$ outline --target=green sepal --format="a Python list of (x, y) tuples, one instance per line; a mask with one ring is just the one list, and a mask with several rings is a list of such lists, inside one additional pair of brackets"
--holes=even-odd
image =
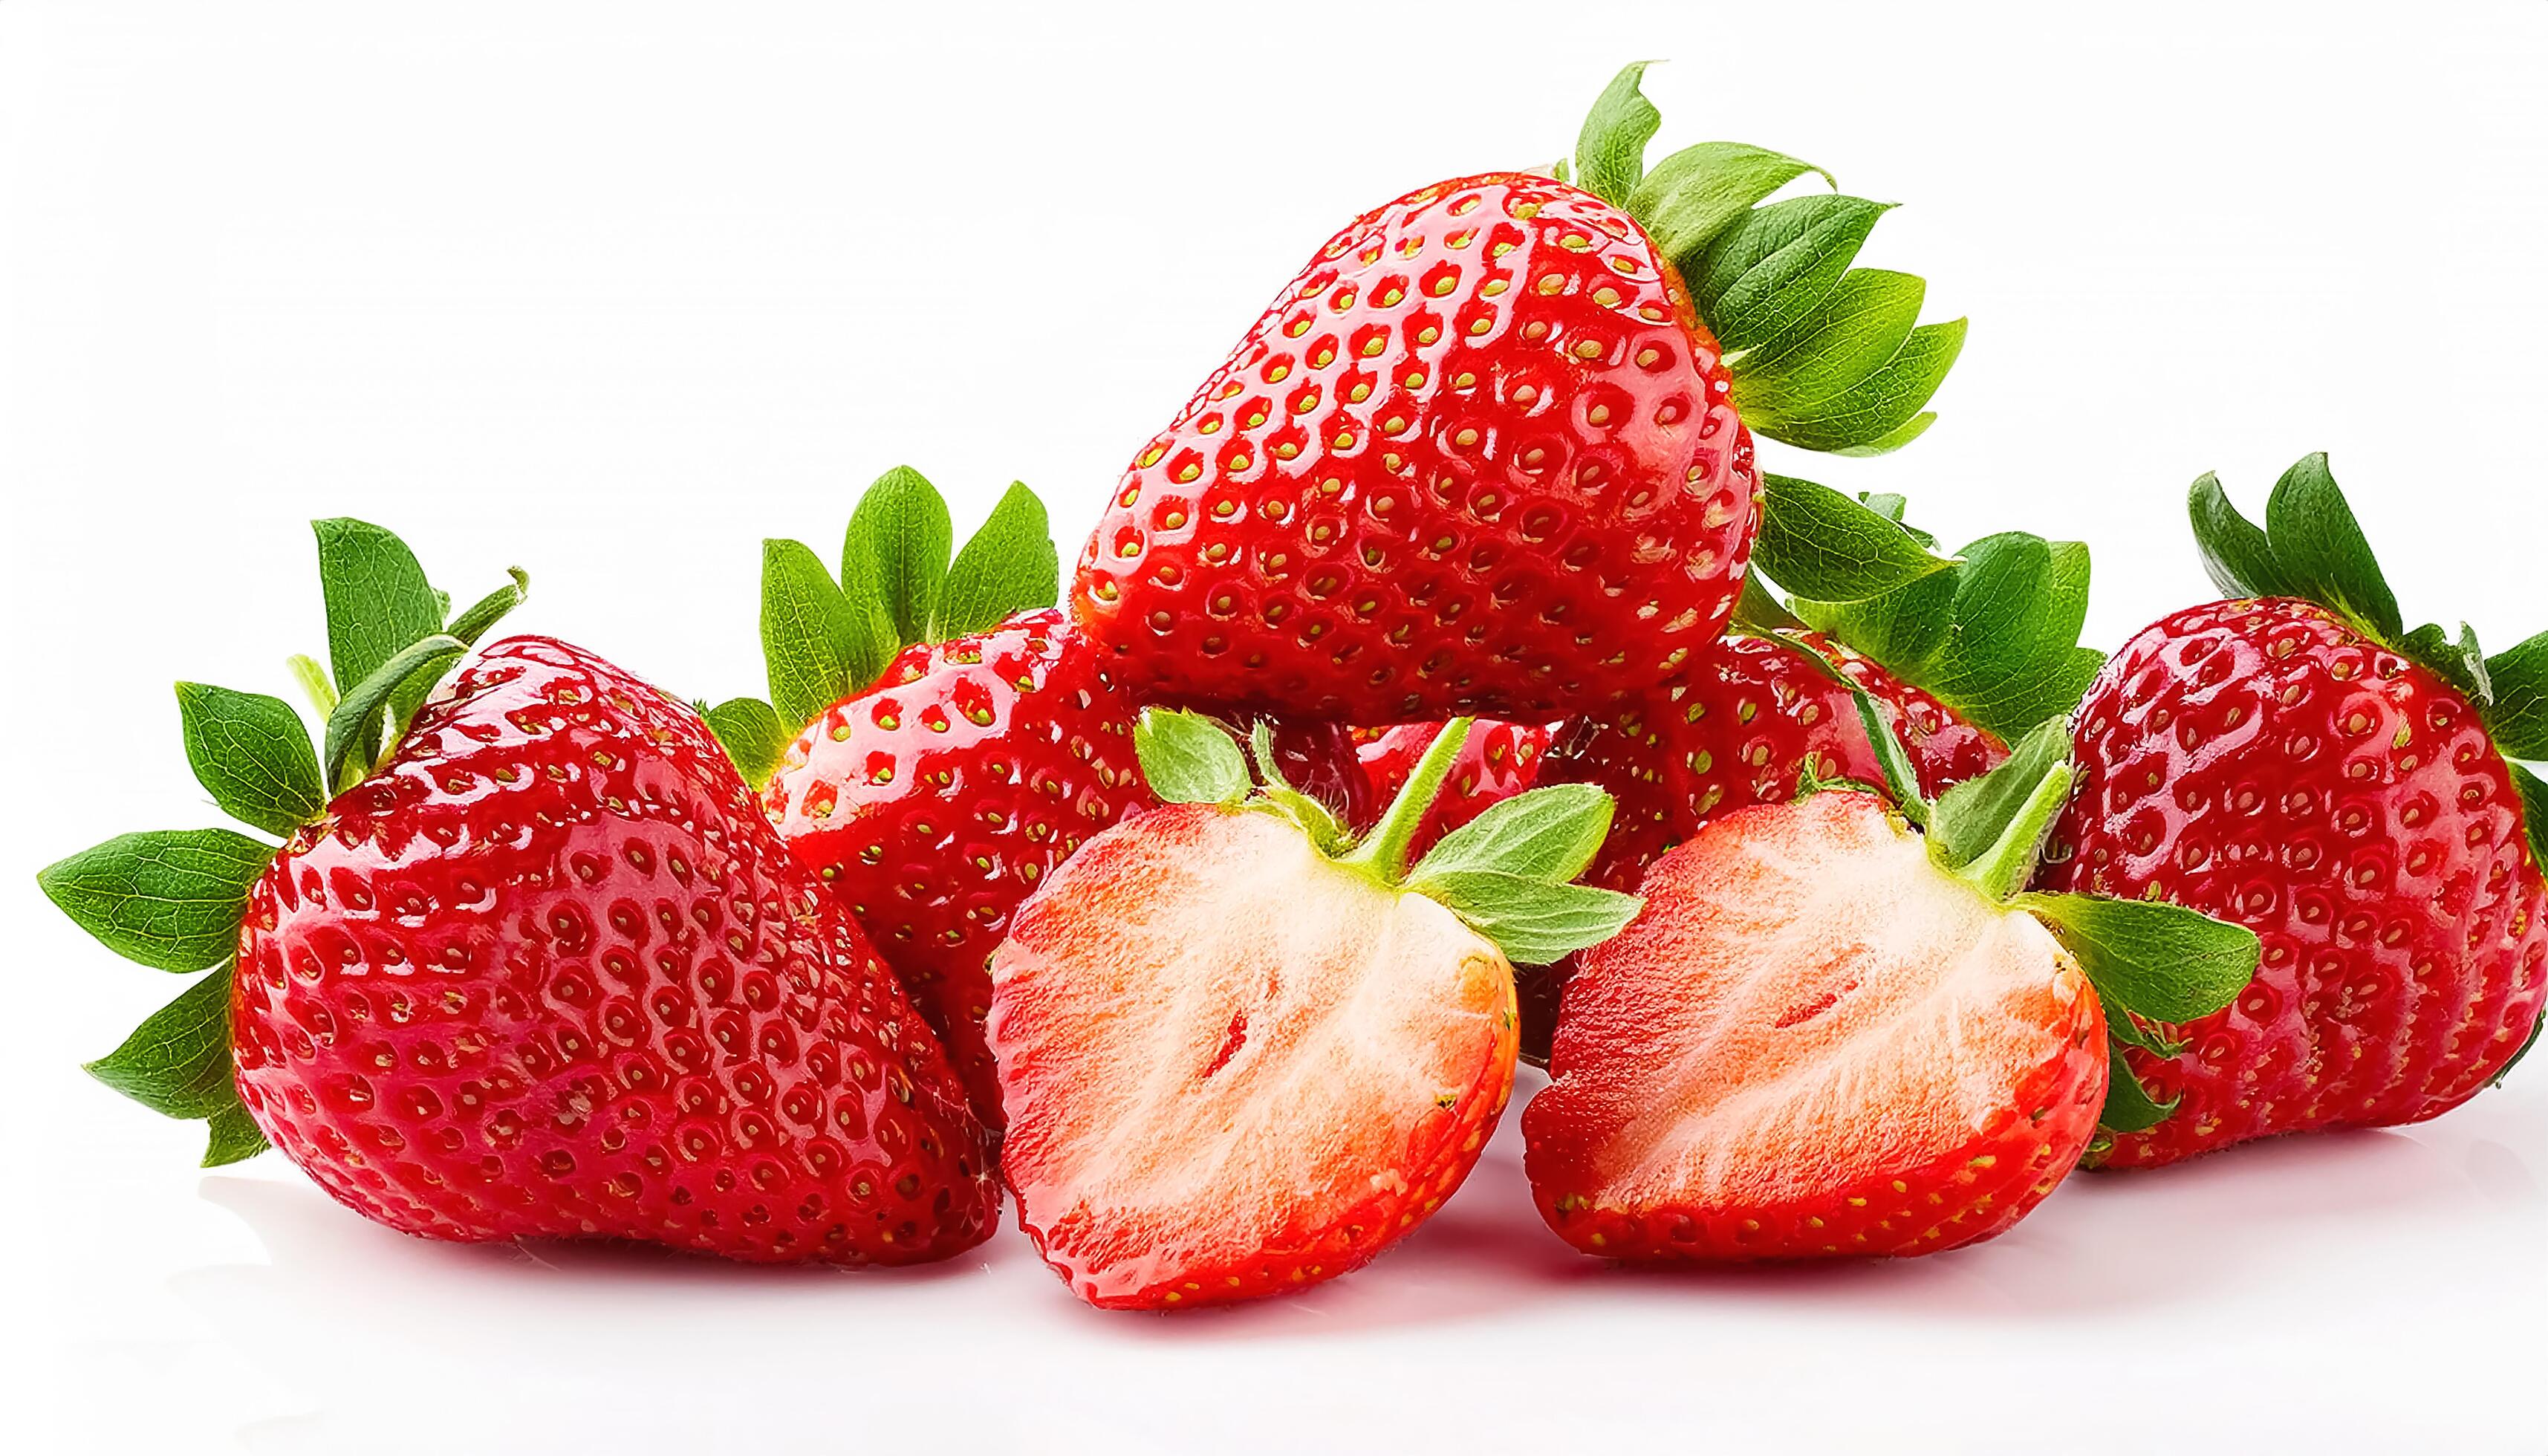
[(776, 771), (793, 737), (769, 702), (747, 696), (734, 698), (712, 706), (702, 703), (697, 705), (700, 715), (745, 781), (757, 790), (766, 785)]
[(321, 722), (333, 711), (339, 697), (324, 669), (312, 656), (295, 654), (286, 660), (287, 669)]
[(1251, 724), (1246, 737), (1246, 747), (1260, 784), (1256, 807), (1284, 816), (1305, 832), (1322, 855), (1336, 857), (1352, 849), (1353, 834), (1333, 806), (1294, 786), (1283, 773), (1275, 748), (1271, 720), (1260, 717)]
[(529, 585), (527, 573), (516, 567), (508, 569), (509, 582), (489, 593), (450, 621), (443, 631), (468, 646), (475, 646), (488, 630), (526, 600)]
[(1644, 903), (1634, 896), (1584, 885), (1561, 884), (1491, 870), (1456, 870), (1427, 876), (1407, 888), (1443, 905), (1496, 945), (1515, 965), (1541, 965), (1606, 941), (1632, 921)]
[(176, 684), (185, 752), (197, 779), (226, 813), (252, 827), (286, 838), (322, 814), (327, 795), (307, 726), (290, 705), (275, 697), (184, 682)]
[(2548, 632), (2542, 632), (2485, 660), (2485, 669), (2494, 696), (2485, 713), (2489, 728), (2498, 745), (2508, 758), (2548, 762)]
[(2099, 1122), (2100, 1129), (2110, 1133), (2138, 1133), (2156, 1127), (2174, 1113), (2181, 1099), (2171, 1099), (2163, 1104), (2153, 1100), (2131, 1068), (2121, 1046), (2110, 1043), (2110, 1084)]
[(1674, 152), (1649, 170), (1629, 196), (1625, 210), (1645, 228), (1658, 249), (1686, 280), (1703, 265), (1708, 248), (1726, 228), (1787, 183), (1809, 171), (1820, 174), (1827, 185), (1836, 185), (1828, 172), (1796, 158), (1742, 142), (1702, 142)]
[(952, 519), (942, 496), (927, 479), (908, 466), (896, 466), (877, 479), (861, 497), (845, 533), (839, 581), (852, 603), (880, 613), (896, 641), (902, 646), (935, 639), (940, 599), (949, 571), (954, 542)]
[(1493, 870), (1562, 884), (1583, 873), (1604, 841), (1616, 807), (1610, 795), (1594, 785), (1579, 783), (1541, 786), (1502, 800), (1443, 836), (1410, 871), (1410, 883), (1420, 882), (1429, 875), (1477, 870)]
[(2492, 728), (2494, 691), (2487, 659), (2472, 628), (2463, 621), (2456, 636), (2436, 623), (2428, 623), (2407, 632), (2398, 645), (2405, 654), (2433, 671), (2478, 705)]
[(2217, 589), (2231, 598), (2299, 595), (2277, 563), (2265, 531), (2236, 510), (2214, 473), (2206, 473), (2190, 487), (2188, 505), (2193, 532), (2207, 572)]
[[(1732, 398), (1739, 414), (1756, 432), (1800, 448), (1853, 457), (1880, 455), (1903, 447), (1924, 432), (1937, 416), (1925, 409), (1961, 353), (1967, 325), (1959, 318), (1913, 328), (1896, 351), (1834, 394), (1795, 395), (1741, 368), (1736, 371)], [(1829, 345), (1844, 352), (1834, 367), (1857, 367), (1849, 343), (1832, 343), (1832, 338), (1849, 336), (1852, 326), (1844, 323), (1800, 341), (1798, 348), (1809, 351)]]
[(2325, 453), (2305, 456), (2280, 477), (2267, 501), (2265, 530), (2279, 568), (2297, 593), (2347, 613), (2383, 642), (2399, 643), (2404, 630), (2399, 607), (2353, 513), (2329, 472)]
[(377, 668), (370, 676), (346, 690), (325, 724), (319, 762), (326, 780), (339, 793), (369, 774), (382, 739), (383, 713), (391, 713), (389, 725), (393, 738), (405, 725), (405, 716), (392, 711), (397, 703), (420, 703), (432, 686), (467, 650), (458, 639), (438, 632), (409, 644)]
[(1622, 68), (1596, 100), (1582, 129), (1575, 151), (1574, 184), (1615, 206), (1625, 207), (1644, 173), (1644, 151), (1660, 126), (1660, 113), (1642, 94), (1638, 85), (1649, 62), (1639, 61)]
[(1401, 788), (1362, 840), (1343, 861), (1366, 868), (1385, 884), (1397, 884), (1405, 879), (1408, 851), (1476, 722), (1472, 717), (1456, 717), (1444, 723), (1414, 764)]
[(1018, 612), (1051, 606), (1059, 599), (1059, 565), (1045, 506), (1029, 488), (1014, 482), (982, 524), (956, 554), (948, 572), (934, 636), (940, 640), (986, 630)]
[(2526, 769), (2514, 764), (2510, 770), (2515, 789), (2522, 802), (2523, 821), (2535, 867), (2548, 873), (2548, 781)]
[(1769, 636), (1805, 629), (1805, 623), (1795, 616), (1769, 587), (1764, 572), (1752, 571), (1745, 574), (1729, 626), (1735, 630), (1758, 636)]
[(1833, 193), (1793, 199), (1751, 210), (1725, 228), (1710, 245), (1696, 273), (1686, 279), (1698, 311), (1734, 365), (1757, 349), (1775, 353), (1786, 333), (1805, 324), (1835, 288), (1888, 205)]
[(2160, 1057), (2173, 1057), (2182, 1053), (2190, 1044), (2184, 1040), (2167, 1035), (2132, 1016), (2124, 1007), (2101, 994), (2100, 998), (2110, 1037), (2120, 1045), (2138, 1048)]
[(1916, 770), (1897, 733), (1869, 692), (1833, 662), (1802, 644), (1789, 644), (1796, 661), (1848, 692), (1884, 782), (1869, 787), (1845, 778), (1825, 778), (1809, 758), (1800, 776), (1798, 799), (1828, 788), (1866, 787), (1891, 801), (1896, 811), (1913, 825), (1926, 831), (1933, 809), (1919, 786)]
[(2501, 1066), (2490, 1080), (2489, 1086), (2500, 1088), (2512, 1069), (2538, 1045), (2542, 1038), (2543, 1031), (2548, 1031), (2548, 1012), (2543, 1012), (2514, 1053)]
[(2035, 783), (2002, 828), (2000, 835), (1976, 856), (1953, 869), (1955, 873), (1975, 885), (1986, 898), (2002, 901), (2020, 889), (2033, 876), (2052, 827), (2066, 803), (2077, 773), (2065, 755), (2051, 764)]
[(1953, 567), (1954, 560), (1935, 555), (1897, 524), (1841, 492), (1796, 478), (1765, 474), (1763, 519), (1753, 556), (1756, 566), (1797, 597), (1827, 602), (1854, 601), (1879, 596)]
[(1237, 745), (1219, 722), (1189, 710), (1144, 708), (1133, 731), (1136, 755), (1151, 793), (1163, 802), (1234, 805), (1246, 797), (1251, 785), (1246, 763)]
[(96, 1079), (162, 1115), (178, 1119), (203, 1119), (237, 1103), (229, 1024), (230, 968), (226, 964), (195, 981), (159, 1011), (146, 1018), (116, 1049), (84, 1066)]
[(896, 649), (882, 615), (869, 607), (855, 606), (810, 548), (789, 539), (765, 540), (760, 624), (771, 703), (789, 733), (800, 730), (834, 703), (860, 690), (881, 671)]
[(1928, 831), (1932, 853), (1949, 871), (1959, 870), (1982, 858), (2004, 837), (2052, 771), (2068, 759), (2071, 745), (2066, 723), (2048, 719), (2015, 744), (2008, 759), (1988, 773), (1949, 788), (1937, 801)]
[(141, 964), (173, 972), (194, 972), (221, 962), (234, 954), (249, 892), (279, 847), (223, 829), (127, 833), (69, 857), (39, 872), (40, 887), (61, 911), (111, 950)]
[(341, 695), (369, 678), (407, 646), (442, 630), (445, 610), (442, 597), (432, 589), (411, 551), (397, 535), (381, 527), (349, 517), (313, 521), (318, 544), (333, 684)]
[(2255, 932), (2165, 901), (2030, 892), (2017, 896), (2016, 905), (2039, 918), (2072, 954), (2100, 994), (2144, 1021), (2175, 1025), (2196, 1021), (2229, 1006), (2255, 976), (2262, 949)]
[(199, 1166), (208, 1168), (225, 1166), (238, 1162), (266, 1150), (270, 1144), (252, 1119), (243, 1105), (233, 1105), (214, 1113), (208, 1120), (208, 1146)]

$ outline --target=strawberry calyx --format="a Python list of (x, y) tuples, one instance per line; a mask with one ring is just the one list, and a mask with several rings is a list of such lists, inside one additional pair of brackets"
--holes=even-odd
[[(318, 748), (301, 714), (279, 697), (193, 682), (175, 684), (185, 751), (197, 779), (221, 809), (251, 829), (288, 841), (326, 818), (330, 800), (379, 772), (435, 686), (472, 645), (525, 598), (529, 578), (515, 567), (508, 583), (454, 616), (448, 595), (432, 588), (405, 542), (381, 527), (343, 517), (314, 522), (326, 611), (329, 666), (299, 656), (289, 667), (324, 723)], [(239, 1161), (268, 1145), (239, 1101), (233, 1077), (229, 1013), (231, 968), (250, 892), (285, 845), (225, 828), (131, 833), (116, 837), (41, 869), (38, 883), (58, 909), (109, 949), (144, 966), (183, 975), (207, 971), (87, 1070), (100, 1081), (167, 1117), (208, 1123), (207, 1167)]]
[[(1830, 172), (1793, 157), (1741, 142), (1701, 142), (1645, 166), (1646, 147), (1660, 129), (1660, 114), (1639, 88), (1648, 62), (1634, 62), (1617, 73), (1595, 103), (1580, 134), (1571, 170), (1560, 162), (1556, 174), (1628, 213), (1684, 280), (1699, 314), (1724, 349), (1737, 412), (1755, 432), (1801, 448), (1850, 456), (1881, 454), (1911, 442), (1937, 418), (1926, 408), (1961, 350), (1966, 320), (1919, 323), (1926, 282), (1912, 275), (1850, 266), (1875, 224), (1893, 206), (1839, 194)], [(1810, 171), (1836, 191), (1771, 203), (1772, 195)]]
[[(1737, 631), (1791, 640), (1809, 632), (1831, 637), (1943, 702), (1961, 717), (2010, 744), (2075, 705), (2104, 662), (2104, 654), (2079, 644), (2090, 592), (2090, 553), (2084, 544), (2012, 531), (1982, 537), (1943, 560), (1940, 568), (1878, 594), (1858, 599), (1824, 599), (1764, 568), (1746, 581), (1732, 623)], [(1899, 495), (1866, 495), (1859, 500), (1917, 549), (1935, 552), (1935, 537), (1903, 522), (1904, 500)], [(1789, 599), (1777, 595), (1779, 586), (1796, 592)]]
[(1638, 897), (1572, 883), (1590, 864), (1608, 829), (1614, 806), (1608, 793), (1588, 784), (1551, 785), (1506, 798), (1443, 837), (1410, 866), (1408, 853), (1427, 811), (1440, 793), (1475, 719), (1455, 717), (1444, 725), (1369, 831), (1358, 835), (1325, 804), (1284, 782), (1274, 760), (1270, 730), (1260, 719), (1249, 736), (1256, 774), (1227, 729), (1208, 716), (1185, 710), (1149, 708), (1135, 727), (1136, 750), (1153, 792), (1162, 802), (1214, 804), (1234, 812), (1270, 813), (1295, 825), (1325, 858), (1389, 889), (1431, 898), (1496, 945), (1514, 965), (1543, 965), (1614, 936), (1643, 906)]
[(2213, 473), (2199, 478), (2189, 491), (2189, 515), (2207, 572), (2220, 590), (2232, 597), (2295, 597), (2334, 612), (2366, 637), (2425, 667), (2468, 697), (2506, 764), (2523, 803), (2524, 821), (2534, 864), (2548, 871), (2548, 782), (2522, 763), (2548, 761), (2548, 632), (2541, 632), (2489, 657), (2466, 622), (2454, 633), (2433, 622), (2410, 630), (2365, 535), (2320, 452), (2306, 456), (2283, 473), (2270, 494), (2261, 527), (2238, 512)]
[(2075, 774), (2067, 718), (2048, 718), (2017, 743), (2006, 763), (1928, 801), (1921, 795), (1904, 749), (1868, 694), (1849, 685), (1886, 780), (1882, 790), (1909, 822), (1923, 831), (1932, 862), (1991, 901), (2034, 916), (2071, 953), (2099, 996), (2108, 1032), (2110, 1080), (2099, 1136), (2144, 1131), (2173, 1114), (2178, 1099), (2154, 1099), (2123, 1056), (2127, 1046), (2171, 1056), (2180, 1047), (2170, 1030), (2223, 1009), (2247, 987), (2261, 963), (2262, 943), (2252, 931), (2169, 902), (2028, 890), (2051, 830), (2068, 798)]
[(1059, 565), (1045, 506), (1029, 488), (1014, 482), (960, 550), (955, 548), (951, 513), (935, 485), (909, 466), (896, 466), (864, 491), (847, 526), (837, 579), (814, 551), (793, 539), (765, 539), (760, 623), (769, 694), (696, 706), (749, 784), (759, 788), (774, 773), (789, 743), (833, 704), (867, 687), (901, 649), (984, 632), (1017, 612), (1054, 605), (1059, 596)]

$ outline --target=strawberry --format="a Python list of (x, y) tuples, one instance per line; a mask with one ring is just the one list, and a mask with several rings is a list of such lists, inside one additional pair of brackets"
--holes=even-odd
[(1381, 723), (1473, 711), (1528, 720), (1593, 707), (1654, 686), (1689, 664), (1726, 625), (1754, 552), (1790, 588), (1820, 600), (1858, 600), (1913, 579), (1934, 563), (1898, 536), (1876, 556), (1847, 549), (1880, 522), (1846, 498), (1758, 471), (1754, 432), (1812, 448), (1865, 454), (1905, 444), (1933, 418), (1922, 410), (1961, 345), (1962, 321), (1918, 326), (1919, 280), (1848, 267), (1883, 207), (1836, 194), (1755, 206), (1813, 167), (1759, 147), (1703, 142), (1643, 168), (1657, 118), (1631, 65), (1603, 95), (1580, 139), (1575, 183), (1511, 171), (1461, 177), (1419, 188), (1361, 216), (1327, 240), (1169, 424), (1138, 451), (1082, 553), (1069, 603), (1074, 619), (1142, 694), (1191, 704)]
[(2179, 903), (2251, 927), (2264, 941), (2262, 971), (2245, 995), (2214, 1015), (2146, 1026), (2130, 1059), (2172, 1119), (2124, 1130), (2095, 1157), (2112, 1166), (2159, 1165), (2256, 1137), (2333, 1127), (2398, 1125), (2439, 1116), (2498, 1078), (2539, 1031), (2548, 979), (2548, 785), (2506, 759), (2548, 759), (2548, 633), (2485, 658), (2468, 628), (2404, 630), (2397, 603), (2322, 456), (2309, 456), (2280, 479), (2260, 529), (2239, 515), (2210, 475), (2192, 489), (2194, 526), (2216, 584), (2234, 598), (2172, 613), (2136, 636), (2098, 677), (2077, 716), (2078, 793), (2057, 828), (2048, 885)]
[[(1444, 835), (1467, 823), (1492, 806), (1531, 788), (1539, 776), (1541, 762), (1559, 725), (1510, 723), (1482, 719), (1468, 735), (1438, 796), (1419, 825), (1410, 852), (1418, 858)], [(1392, 726), (1360, 745), (1359, 758), (1372, 801), (1385, 803), (1396, 796), (1441, 728), (1437, 723), (1410, 723)]]
[(1601, 939), (1634, 912), (1633, 898), (1571, 884), (1608, 823), (1607, 798), (1581, 785), (1508, 799), (1442, 841), (1410, 870), (1407, 846), (1471, 725), (1448, 724), (1370, 835), (1358, 840), (1323, 806), (1282, 780), (1266, 728), (1251, 735), (1266, 786), (1253, 794), (1237, 747), (1209, 719), (1152, 711), (1141, 722), (1140, 761), (1165, 804), (1096, 836), (1021, 906), (995, 958), (988, 1029), (1009, 1120), (1002, 1160), (1026, 1233), (1077, 1296), (1100, 1308), (1167, 1308), (1251, 1299), (1341, 1275), (1368, 1261), (1436, 1210), (1467, 1175), (1508, 1097), (1515, 1064), (1511, 962), (1541, 960)]
[[(1781, 602), (1756, 580), (1747, 584), (1739, 630), (1655, 693), (1585, 716), (1553, 751), (1546, 774), (1551, 780), (1593, 782), (1615, 795), (1621, 820), (1591, 868), (1590, 883), (1632, 890), (1654, 860), (1716, 816), (1751, 804), (1787, 802), (1811, 779), (1880, 783), (1873, 748), (1859, 721), (1853, 694), (1864, 690), (1905, 745), (1920, 791), (1933, 796), (2003, 762), (2006, 745), (2073, 704), (2102, 658), (2077, 644), (2087, 605), (2087, 548), (2011, 531), (1970, 543), (1956, 558), (1893, 592), (1861, 603)], [(1524, 1055), (1542, 1058), (1568, 966), (1562, 963), (1523, 982)], [(1891, 496), (1867, 498), (1869, 508), (1898, 523), (1903, 501)], [(1923, 533), (1902, 528), (1923, 549), (1935, 543)]]
[(207, 973), (91, 1071), (163, 1114), (210, 1121), (209, 1165), (276, 1146), (347, 1207), (403, 1232), (461, 1241), (545, 1236), (631, 1238), (742, 1259), (899, 1263), (947, 1256), (988, 1236), (999, 1199), (988, 1149), (954, 1070), (882, 962), (773, 833), (690, 709), (588, 652), (542, 637), (511, 638), (485, 650), (427, 703), (433, 684), (520, 594), (518, 581), (455, 620), (395, 536), (357, 521), (318, 523), (334, 681), (303, 659), (304, 678), (328, 711), (319, 755), (291, 707), (264, 695), (180, 684), (188, 757), (218, 804), (282, 845), (222, 829), (124, 836), (50, 866), (40, 879), (53, 901), (115, 951), (159, 969)]
[(2109, 1017), (2207, 1010), (2237, 994), (2257, 964), (2253, 935), (2167, 904), (2019, 893), (2071, 781), (2064, 723), (2048, 721), (2000, 769), (1927, 805), (1869, 696), (1859, 712), (1878, 746), (1894, 804), (1864, 788), (1820, 789), (1793, 803), (1752, 806), (1713, 820), (1654, 864), (1639, 888), (1646, 907), (1620, 936), (1586, 953), (1565, 992), (1547, 1086), (1524, 1111), (1525, 1164), (1544, 1221), (1579, 1250), (1629, 1259), (1718, 1261), (1931, 1253), (1992, 1237), (2025, 1217), (2078, 1161), (2109, 1103)]
[(763, 629), (772, 700), (737, 699), (706, 710), (751, 779), (765, 783), (764, 810), (797, 859), (854, 913), (947, 1046), (985, 1124), (1001, 1126), (996, 1072), (981, 1033), (990, 995), (989, 959), (1017, 903), (1086, 839), (1151, 801), (1132, 753), (1133, 702), (1104, 674), (1101, 660), (1052, 607), (1058, 572), (1040, 501), (1017, 486), (951, 564), (952, 527), (943, 499), (918, 472), (897, 467), (869, 488), (852, 517), (838, 585), (807, 548), (781, 540), (766, 545)]

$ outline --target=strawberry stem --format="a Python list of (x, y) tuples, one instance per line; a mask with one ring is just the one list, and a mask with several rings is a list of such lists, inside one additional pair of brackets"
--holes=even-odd
[(295, 655), (288, 660), (288, 666), (301, 689), (322, 723), (334, 712), (339, 696), (322, 667), (308, 655)]
[(1367, 868), (1388, 885), (1402, 881), (1408, 866), (1408, 854), (1415, 834), (1462, 748), (1475, 720), (1465, 716), (1445, 722), (1374, 828), (1340, 863)]

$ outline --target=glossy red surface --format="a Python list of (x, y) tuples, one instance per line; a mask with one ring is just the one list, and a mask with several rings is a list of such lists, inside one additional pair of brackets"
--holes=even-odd
[(597, 658), (551, 639), (519, 637), (489, 647), (418, 717), (391, 763), (294, 840), (255, 888), (240, 944), (232, 1013), (239, 1091), (260, 1130), (330, 1194), (368, 1217), (412, 1234), (470, 1240), (548, 1235), (631, 1238), (745, 1259), (899, 1263), (941, 1257), (980, 1241), (995, 1228), (999, 1193), (983, 1135), (938, 1043), (853, 921), (790, 857), (694, 712)]
[(1713, 640), (1729, 616), (1757, 522), (1753, 442), (1729, 403), (1730, 377), (1681, 284), (1634, 222), (1594, 197), (1544, 177), (1500, 172), (1436, 183), (1363, 215), (1328, 241), (1163, 431), (1139, 450), (1082, 555), (1070, 603), (1075, 620), (1117, 655), (1138, 689), (1181, 701), (1378, 724), (1464, 712), (1543, 718), (1656, 684)]

